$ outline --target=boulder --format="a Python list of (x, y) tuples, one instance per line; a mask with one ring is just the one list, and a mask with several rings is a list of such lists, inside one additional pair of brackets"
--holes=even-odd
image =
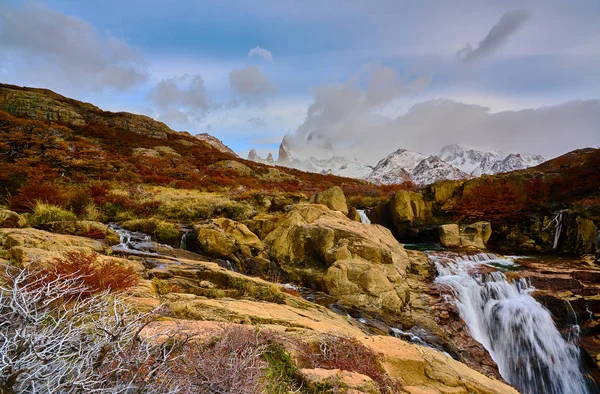
[(412, 345), (394, 337), (379, 336), (361, 337), (361, 342), (379, 355), (385, 370), (390, 376), (401, 379), (404, 392), (412, 394), (465, 393), (506, 394), (518, 394), (517, 390), (499, 381), (492, 379), (441, 353), (431, 348)]
[(408, 229), (414, 225), (423, 224), (432, 218), (432, 207), (430, 202), (424, 201), (423, 196), (418, 193), (401, 190), (395, 193), (391, 201), (390, 209), (391, 209), (393, 225), (397, 236), (404, 237)]
[(322, 392), (322, 388), (331, 388), (331, 392), (338, 392), (358, 394), (380, 394), (380, 391), (376, 383), (368, 376), (353, 372), (337, 369), (331, 369), (316, 368), (312, 369), (301, 369), (297, 371), (297, 377), (303, 382), (305, 387), (312, 392)]
[(94, 239), (106, 239), (110, 241), (109, 243), (112, 244), (118, 243), (119, 239), (119, 235), (113, 230), (109, 228), (101, 222), (93, 221), (87, 221), (84, 220), (80, 221), (59, 221), (47, 223), (43, 227), (49, 231), (54, 233), (81, 236)]
[(17, 213), (9, 210), (4, 209), (0, 209), (0, 228), (20, 228), (26, 226), (26, 219)]
[(348, 216), (351, 220), (359, 222), (362, 222), (361, 218), (358, 212), (355, 207), (353, 207), (349, 209)]
[(469, 247), (481, 249), (485, 249), (488, 241), (492, 233), (491, 225), (489, 222), (481, 221), (460, 228), (460, 242), (462, 247)]
[(241, 176), (250, 176), (253, 174), (253, 170), (249, 167), (237, 161), (233, 160), (222, 160), (210, 166), (215, 169), (222, 169), (234, 171), (236, 173)]
[(407, 253), (387, 228), (377, 225), (367, 226), (351, 220), (340, 212), (332, 211), (322, 205), (312, 204), (300, 204), (292, 207), (288, 213), (280, 217), (276, 227), (264, 240), (266, 249), (272, 260), (293, 280), (323, 291), (337, 297), (346, 305), (391, 313), (402, 313), (408, 302), (408, 286), (405, 280), (406, 267), (410, 264)]
[(264, 240), (266, 236), (276, 228), (278, 219), (277, 215), (265, 214), (258, 214), (251, 219), (244, 222), (247, 227), (262, 240)]
[(439, 236), (440, 244), (445, 247), (449, 248), (458, 247), (461, 245), (461, 242), (458, 224), (444, 224), (439, 227)]
[(322, 204), (333, 210), (348, 214), (349, 211), (347, 205), (345, 196), (343, 191), (339, 186), (335, 186), (323, 192), (317, 194), (312, 197), (310, 201), (316, 204)]
[(0, 229), (0, 249), (10, 256), (15, 262), (26, 265), (33, 264), (43, 264), (48, 262), (55, 258), (61, 257), (67, 252), (72, 251), (76, 251), (88, 253), (105, 253), (105, 246), (102, 242), (85, 237), (57, 234), (31, 228), (24, 229)]
[(218, 218), (209, 220), (198, 225), (194, 226), (199, 248), (199, 252), (214, 257), (228, 259), (240, 264), (246, 258), (251, 258), (255, 256), (264, 249), (262, 241), (243, 224), (226, 218)]
[(448, 199), (452, 197), (455, 191), (464, 181), (460, 180), (459, 181), (453, 180), (442, 180), (428, 186), (429, 190), (433, 196), (435, 202), (441, 204), (445, 203)]
[(577, 229), (577, 237), (575, 247), (575, 252), (580, 255), (590, 254), (594, 254), (598, 248), (599, 235), (599, 231), (594, 222), (585, 218), (579, 217), (576, 219)]

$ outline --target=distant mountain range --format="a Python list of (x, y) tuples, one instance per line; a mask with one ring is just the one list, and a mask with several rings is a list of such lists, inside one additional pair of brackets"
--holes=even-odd
[(339, 156), (334, 156), (328, 159), (319, 159), (315, 157), (303, 158), (297, 157), (284, 140), (280, 145), (278, 161), (274, 161), (271, 154), (267, 159), (262, 159), (253, 148), (250, 152), (247, 159), (267, 164), (286, 166), (306, 171), (362, 179), (378, 184), (395, 184), (411, 181), (419, 185), (424, 185), (447, 179), (451, 180), (466, 179), (483, 175), (501, 173), (532, 167), (546, 161), (541, 155), (517, 153), (504, 153), (496, 151), (482, 151), (466, 148), (457, 144), (443, 147), (439, 155), (427, 155), (404, 149), (398, 149), (379, 161), (374, 167), (355, 159)]

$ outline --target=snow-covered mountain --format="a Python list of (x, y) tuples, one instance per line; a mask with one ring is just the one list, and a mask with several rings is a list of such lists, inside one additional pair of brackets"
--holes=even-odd
[(512, 153), (507, 154), (497, 151), (481, 151), (472, 149), (468, 149), (457, 144), (444, 146), (440, 153), (440, 158), (465, 172), (475, 176), (479, 176), (485, 174), (492, 174), (528, 168), (539, 164), (546, 160), (541, 155)]
[(374, 183), (385, 184), (395, 184), (412, 180), (410, 174), (414, 168), (418, 166), (421, 161), (428, 157), (427, 156), (416, 152), (409, 151), (405, 149), (398, 149), (397, 151), (393, 152), (386, 157), (379, 161), (371, 173), (364, 178)]
[(321, 159), (314, 157), (303, 158), (297, 157), (287, 145), (284, 140), (280, 145), (279, 154), (276, 164), (271, 154), (265, 159), (261, 158), (257, 153), (255, 149), (251, 149), (248, 156), (248, 160), (273, 165), (275, 164), (305, 171), (326, 174), (330, 174), (352, 178), (363, 178), (372, 172), (373, 167), (357, 160), (341, 156), (335, 156), (325, 159)]
[[(335, 156), (325, 159), (320, 159), (315, 157), (303, 158), (297, 156), (283, 139), (279, 149), (279, 155), (276, 164), (306, 171), (327, 174), (332, 174), (347, 177), (365, 179), (371, 182), (381, 184), (396, 184), (411, 181), (418, 185), (427, 185), (444, 179), (453, 180), (466, 179), (484, 174), (492, 174), (522, 169), (537, 165), (545, 160), (541, 155), (513, 153), (507, 154), (496, 151), (483, 151), (468, 149), (456, 144), (443, 147), (439, 156), (422, 154), (404, 149), (398, 149), (379, 161), (375, 167), (369, 165), (358, 160), (341, 156)], [(253, 148), (248, 155), (247, 159), (271, 165), (276, 163), (271, 155), (266, 159), (261, 158)]]
[(249, 151), (248, 158), (246, 159), (256, 162), (270, 165), (274, 165), (275, 163), (274, 159), (271, 153), (269, 153), (266, 159), (264, 159), (258, 155), (256, 149), (252, 149)]
[(311, 156), (307, 161), (309, 165), (316, 169), (316, 172), (354, 178), (362, 178), (372, 172), (373, 168), (370, 166), (355, 159), (350, 159), (346, 157), (338, 156), (334, 156), (328, 159), (319, 159)]
[(427, 185), (442, 180), (452, 180), (467, 179), (471, 177), (466, 173), (435, 156), (429, 156), (418, 164), (411, 173), (411, 178), (414, 183), (418, 185)]
[(386, 184), (394, 184), (408, 181), (412, 181), (416, 184), (423, 185), (435, 182), (444, 179), (462, 179), (469, 178), (469, 175), (461, 171), (457, 168), (441, 160), (436, 156), (429, 156), (404, 149), (399, 149), (380, 161), (373, 170), (365, 179), (375, 183)]

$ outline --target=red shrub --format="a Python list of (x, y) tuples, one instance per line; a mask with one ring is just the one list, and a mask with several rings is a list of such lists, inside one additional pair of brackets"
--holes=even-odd
[(99, 229), (95, 228), (92, 228), (90, 231), (82, 235), (82, 236), (93, 239), (104, 239), (105, 237), (105, 233)]
[(63, 258), (53, 260), (53, 266), (42, 271), (42, 276), (51, 281), (59, 277), (79, 277), (84, 285), (89, 289), (87, 294), (92, 294), (98, 292), (108, 290), (115, 292), (125, 290), (134, 286), (139, 282), (139, 275), (130, 267), (125, 267), (112, 260), (106, 261), (98, 261), (98, 255), (94, 253), (89, 254), (81, 252), (67, 252)]
[(318, 351), (306, 353), (305, 349), (305, 355), (313, 365), (313, 368), (338, 369), (359, 373), (371, 377), (379, 386), (382, 393), (393, 393), (398, 392), (401, 387), (399, 382), (388, 375), (379, 362), (376, 353), (364, 345), (354, 338), (336, 334), (323, 334), (320, 339)]
[(9, 207), (13, 210), (20, 212), (23, 212), (29, 210), (34, 206), (37, 201), (53, 205), (64, 206), (68, 198), (65, 192), (58, 185), (48, 182), (43, 182), (38, 176), (30, 179), (19, 189), (17, 194), (9, 198)]

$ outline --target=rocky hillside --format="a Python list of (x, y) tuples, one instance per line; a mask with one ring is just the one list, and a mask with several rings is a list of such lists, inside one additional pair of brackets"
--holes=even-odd
[(232, 187), (242, 191), (256, 190), (267, 193), (312, 193), (336, 185), (351, 188), (371, 187), (366, 182), (329, 175), (314, 174), (283, 167), (274, 167), (241, 159), (214, 137), (204, 134), (195, 137), (186, 132), (175, 132), (162, 123), (145, 116), (126, 113), (115, 113), (103, 111), (93, 105), (76, 101), (47, 90), (0, 85), (0, 159), (3, 169), (0, 179), (0, 199), (13, 195), (32, 179), (32, 185), (48, 181), (56, 186), (85, 185), (92, 181), (116, 182), (125, 185), (147, 184), (210, 191), (224, 190)]
[[(409, 222), (424, 226), (447, 222), (470, 222), (480, 220), (490, 221), (495, 230), (491, 240), (492, 244), (511, 251), (561, 252), (582, 255), (597, 252), (597, 227), (600, 223), (600, 149), (589, 148), (574, 151), (529, 169), (514, 171), (502, 174), (488, 175), (464, 181), (444, 181), (435, 183), (412, 195), (411, 200), (419, 200), (407, 206), (422, 207)], [(388, 218), (393, 217), (386, 205), (383, 204), (371, 213), (377, 216), (381, 223), (391, 224)], [(393, 198), (388, 205), (393, 203)]]

